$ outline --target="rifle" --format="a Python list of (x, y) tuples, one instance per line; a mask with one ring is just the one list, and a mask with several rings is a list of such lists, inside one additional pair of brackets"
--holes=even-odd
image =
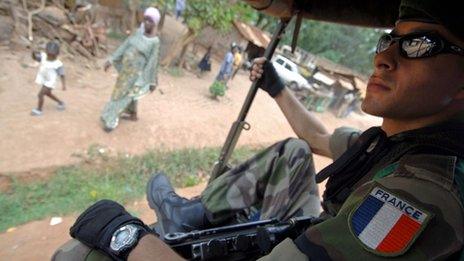
[[(235, 147), (239, 137), (242, 129), (249, 130), (250, 126), (245, 120), (258, 89), (257, 82), (258, 81), (254, 81), (248, 93), (245, 101), (242, 107), (238, 117), (236, 121), (232, 125), (222, 149), (218, 160), (215, 164), (209, 181), (210, 182), (222, 174), (229, 169), (228, 162), (233, 151)], [(264, 56), (269, 60), (271, 59), (274, 52), (283, 34), (285, 29), (289, 22), (289, 18), (285, 20), (281, 20), (277, 29), (274, 33), (271, 41), (265, 51)]]
[(310, 226), (318, 223), (322, 221), (321, 219), (312, 217), (296, 217), (283, 222), (272, 219), (232, 225), (198, 231), (194, 231), (185, 233), (169, 233), (165, 235), (163, 240), (174, 250), (183, 257), (189, 260), (209, 260), (213, 259), (230, 260), (246, 260), (255, 259), (267, 254), (279, 243), (287, 237), (293, 239), (300, 235)]

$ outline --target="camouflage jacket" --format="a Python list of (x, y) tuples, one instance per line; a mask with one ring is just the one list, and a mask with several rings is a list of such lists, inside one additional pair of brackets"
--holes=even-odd
[[(270, 254), (261, 260), (280, 260), (292, 258), (294, 260), (379, 260), (389, 257), (398, 260), (423, 260), (458, 259), (464, 243), (464, 160), (454, 155), (430, 152), (423, 154), (405, 154), (394, 162), (386, 162), (373, 168), (353, 186), (353, 191), (346, 200), (339, 205), (333, 204), (327, 207), (336, 214), (331, 218), (310, 228), (302, 235), (294, 241), (287, 239), (277, 246)], [(356, 130), (341, 127), (335, 131), (331, 139), (331, 149), (334, 157), (339, 157), (359, 136)]]

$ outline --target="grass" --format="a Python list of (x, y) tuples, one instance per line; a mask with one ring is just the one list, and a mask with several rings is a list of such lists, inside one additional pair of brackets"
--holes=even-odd
[(178, 78), (184, 76), (184, 71), (180, 68), (176, 66), (172, 66), (172, 67), (167, 68), (167, 72), (172, 76)]
[[(140, 156), (120, 155), (113, 157), (103, 157), (92, 152), (93, 162), (58, 168), (49, 180), (25, 184), (14, 179), (11, 192), (7, 194), (0, 193), (0, 233), (11, 227), (35, 220), (41, 219), (50, 216), (60, 216), (83, 210), (91, 204), (102, 198), (112, 199), (123, 204), (145, 195), (146, 184), (152, 173), (162, 170), (168, 175), (175, 186), (179, 187), (192, 186), (206, 180), (219, 154), (219, 148), (206, 148), (202, 149), (188, 149), (165, 152), (161, 151), (150, 151)], [(234, 158), (231, 162), (235, 164), (247, 158), (256, 153), (257, 149), (243, 147), (234, 151)], [(90, 153), (93, 148), (89, 148)]]
[(126, 39), (129, 36), (127, 35), (126, 34), (114, 31), (110, 31), (107, 35), (109, 38), (121, 41)]

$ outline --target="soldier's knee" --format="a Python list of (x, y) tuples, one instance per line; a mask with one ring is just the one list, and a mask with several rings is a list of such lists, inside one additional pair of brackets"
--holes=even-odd
[(296, 138), (289, 138), (286, 143), (286, 145), (298, 154), (302, 156), (307, 156), (312, 153), (311, 149), (309, 145), (305, 140)]
[(75, 239), (71, 239), (56, 250), (51, 259), (53, 261), (95, 261), (110, 261), (110, 258), (104, 254), (94, 249), (92, 249)]

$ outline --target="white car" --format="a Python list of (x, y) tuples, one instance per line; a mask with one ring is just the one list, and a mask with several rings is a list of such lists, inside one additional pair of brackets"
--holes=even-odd
[(271, 61), (276, 70), (277, 73), (285, 85), (289, 86), (289, 88), (295, 90), (308, 89), (312, 89), (311, 85), (308, 82), (298, 71), (298, 68), (296, 64), (290, 60), (280, 55), (275, 55)]

